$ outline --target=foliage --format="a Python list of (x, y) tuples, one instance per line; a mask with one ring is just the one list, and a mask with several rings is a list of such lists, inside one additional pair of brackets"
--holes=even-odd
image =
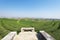
[[(27, 18), (23, 19), (12, 19), (4, 18), (0, 18), (0, 39), (4, 37), (5, 35), (11, 31), (17, 31), (19, 33), (21, 30), (20, 31), (21, 27), (34, 27), (37, 33), (38, 32), (41, 30), (44, 30), (53, 36), (56, 40), (60, 40), (60, 37), (59, 39), (60, 35), (60, 20), (56, 19), (30, 19), (32, 18), (28, 19), (30, 18), (25, 19)], [(58, 35), (59, 35), (59, 36), (58, 36)]]

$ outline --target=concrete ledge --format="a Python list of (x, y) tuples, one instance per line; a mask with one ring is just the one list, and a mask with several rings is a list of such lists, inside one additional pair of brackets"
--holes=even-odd
[(35, 32), (34, 28), (21, 28), (21, 32), (30, 32), (28, 31), (32, 32)]
[(44, 31), (40, 31), (40, 32), (46, 39), (47, 40), (55, 40), (53, 37), (46, 32)]
[(13, 40), (14, 36), (18, 34), (15, 32), (9, 32), (11, 33), (7, 33), (9, 34), (7, 35), (3, 38), (0, 40)]

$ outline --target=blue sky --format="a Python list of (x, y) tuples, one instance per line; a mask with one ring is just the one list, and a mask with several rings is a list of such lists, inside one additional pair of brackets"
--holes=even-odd
[(0, 17), (23, 17), (36, 18), (56, 18), (60, 19), (60, 0), (0, 0)]

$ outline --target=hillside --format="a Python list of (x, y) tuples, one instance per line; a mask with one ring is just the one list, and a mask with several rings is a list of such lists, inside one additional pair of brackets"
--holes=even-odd
[(19, 34), (21, 27), (34, 27), (36, 32), (41, 31), (39, 30), (44, 30), (53, 36), (56, 40), (60, 40), (60, 20), (56, 19), (31, 19), (27, 18), (21, 19), (12, 19), (4, 18), (0, 18), (0, 40), (2, 38), (8, 33), (12, 31), (17, 31)]

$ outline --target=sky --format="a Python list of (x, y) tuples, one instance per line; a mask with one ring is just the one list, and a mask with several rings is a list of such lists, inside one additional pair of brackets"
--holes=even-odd
[(60, 19), (60, 0), (0, 0), (0, 17), (21, 17), (26, 18), (24, 17), (33, 18), (53, 18)]

